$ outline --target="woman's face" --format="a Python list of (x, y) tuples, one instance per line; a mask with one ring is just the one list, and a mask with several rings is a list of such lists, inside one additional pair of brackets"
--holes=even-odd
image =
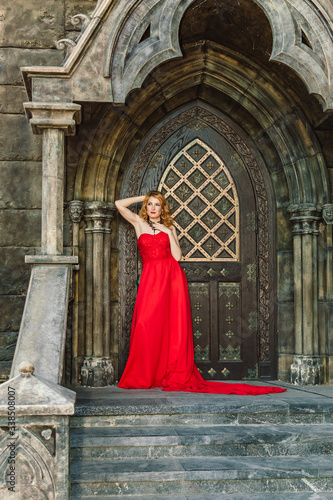
[(147, 214), (149, 218), (154, 220), (154, 219), (158, 220), (161, 218), (162, 206), (162, 205), (159, 199), (154, 197), (151, 197), (148, 199), (146, 211), (147, 209)]

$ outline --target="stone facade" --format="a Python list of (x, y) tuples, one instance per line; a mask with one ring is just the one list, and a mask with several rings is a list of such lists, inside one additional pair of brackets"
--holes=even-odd
[[(280, 0), (273, 3), (265, 0), (158, 2), (123, 0), (76, 1), (64, 0), (46, 4), (37, 0), (9, 2), (5, 0), (0, 13), (1, 64), (0, 83), (1, 102), (0, 195), (1, 268), (0, 371), (3, 380), (8, 378), (21, 321), (30, 272), (23, 256), (41, 254), (47, 257), (45, 263), (33, 259), (32, 266), (57, 265), (51, 256), (78, 256), (79, 268), (75, 267), (69, 302), (67, 331), (65, 335), (65, 383), (70, 384), (109, 385), (118, 377), (120, 332), (133, 305), (133, 294), (121, 302), (125, 295), (121, 293), (135, 274), (134, 263), (125, 264), (123, 252), (119, 252), (119, 233), (126, 230), (115, 216), (113, 203), (121, 194), (142, 189), (150, 182), (157, 183), (153, 167), (147, 175), (142, 171), (134, 174), (134, 162), (140, 158), (142, 146), (154, 133), (159, 137), (177, 113), (196, 104), (213, 108), (242, 131), (255, 156), (263, 159), (262, 176), (271, 187), (275, 205), (272, 215), (277, 238), (271, 240), (277, 269), (272, 276), (274, 288), (270, 298), (274, 306), (272, 342), (276, 345), (276, 377), (298, 383), (333, 381), (333, 350), (332, 209), (333, 154), (331, 113), (333, 106), (331, 23), (333, 16), (329, 2), (316, 2), (317, 10), (312, 10), (305, 1)], [(154, 145), (146, 152), (145, 167), (151, 163), (157, 151)]]

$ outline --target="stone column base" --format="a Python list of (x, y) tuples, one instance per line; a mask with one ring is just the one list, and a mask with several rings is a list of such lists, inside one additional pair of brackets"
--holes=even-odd
[(106, 357), (88, 357), (84, 359), (82, 368), (81, 369), (81, 382), (83, 386), (96, 387), (109, 386), (114, 384), (114, 369), (110, 358)]
[(293, 363), (291, 366), (291, 383), (295, 385), (318, 385), (323, 384), (324, 380), (324, 368), (321, 362), (321, 356), (316, 356), (296, 355), (293, 359)]

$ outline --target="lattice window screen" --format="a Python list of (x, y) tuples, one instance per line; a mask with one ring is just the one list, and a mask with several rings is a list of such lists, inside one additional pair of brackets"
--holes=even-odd
[(176, 155), (165, 171), (158, 189), (165, 194), (171, 208), (180, 239), (180, 243), (185, 261), (239, 261), (239, 206), (236, 188), (228, 169), (214, 151), (199, 139), (195, 139)]

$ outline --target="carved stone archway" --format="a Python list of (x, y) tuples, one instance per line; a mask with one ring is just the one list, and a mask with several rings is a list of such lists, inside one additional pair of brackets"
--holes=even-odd
[[(180, 130), (185, 126), (193, 130), (208, 127), (215, 131), (232, 146), (235, 152), (241, 159), (249, 175), (255, 191), (257, 208), (259, 303), (258, 334), (259, 368), (258, 376), (271, 378), (275, 376), (276, 363), (274, 319), (275, 313), (275, 279), (274, 226), (273, 222), (275, 210), (272, 190), (264, 163), (253, 152), (254, 148), (249, 146), (241, 131), (228, 119), (205, 105), (198, 103), (174, 113), (170, 118), (166, 118), (161, 126), (156, 128), (140, 146), (141, 153), (134, 154), (131, 164), (126, 171), (121, 190), (121, 197), (135, 196), (157, 188), (164, 171), (167, 166), (167, 159), (163, 159), (159, 151), (164, 142), (176, 136), (175, 141), (179, 141)], [(119, 232), (119, 251), (120, 255), (119, 270), (120, 321), (119, 344), (119, 354), (120, 372), (122, 372), (128, 355), (130, 330), (136, 293), (137, 265), (137, 251), (135, 235), (125, 222), (121, 221)]]

